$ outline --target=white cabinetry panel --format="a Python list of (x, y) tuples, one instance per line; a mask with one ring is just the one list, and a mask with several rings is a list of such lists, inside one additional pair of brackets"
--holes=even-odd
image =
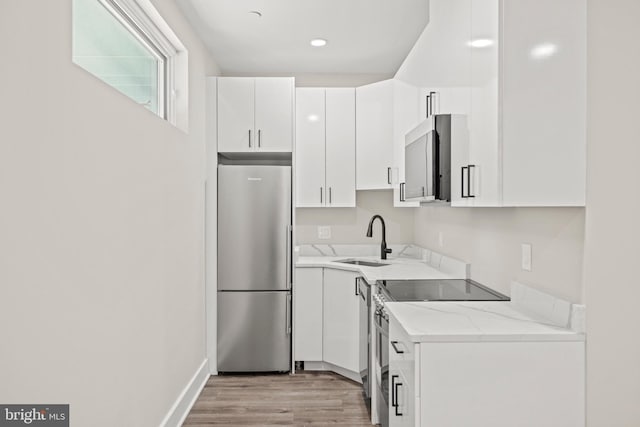
[(584, 0), (539, 0), (533, 1), (503, 1), (502, 58), (503, 203), (510, 206), (538, 206), (585, 205), (586, 150), (586, 5)]
[(227, 78), (218, 78), (218, 152), (242, 152), (253, 151), (255, 142), (254, 125), (254, 79), (229, 77)]
[(584, 390), (584, 342), (478, 342), (474, 343), (422, 343), (420, 351), (420, 420), (422, 426), (456, 427), (462, 426), (497, 427), (584, 426), (585, 397)]
[(356, 203), (355, 187), (356, 183), (356, 161), (355, 144), (356, 140), (355, 117), (356, 110), (355, 99), (355, 89), (351, 88), (326, 89), (326, 185), (328, 194), (327, 201), (328, 205), (334, 207), (354, 207)]
[(290, 78), (258, 78), (236, 77), (218, 77), (218, 122), (218, 151), (226, 153), (251, 152), (291, 152), (293, 143), (293, 94), (294, 80)]
[(354, 372), (359, 372), (359, 296), (356, 291), (357, 287), (356, 280), (357, 274), (352, 272), (330, 269), (325, 269), (324, 273), (323, 320), (323, 360), (330, 363)]
[(393, 150), (393, 79), (380, 82), (356, 88), (356, 186), (356, 190), (379, 189), (387, 189), (392, 188)]
[(294, 302), (294, 359), (301, 361), (321, 361), (323, 356), (322, 342), (323, 292), (323, 268), (296, 268), (295, 273), (295, 285), (293, 294)]
[(256, 146), (259, 151), (292, 152), (293, 130), (293, 96), (294, 86), (292, 80), (288, 78), (261, 78), (255, 78), (255, 118)]
[(325, 196), (325, 90), (320, 88), (297, 88), (296, 93), (296, 139), (297, 143), (296, 156), (296, 207), (317, 207), (324, 206)]

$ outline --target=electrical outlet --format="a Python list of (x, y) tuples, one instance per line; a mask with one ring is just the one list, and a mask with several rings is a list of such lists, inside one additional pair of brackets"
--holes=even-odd
[(526, 271), (532, 271), (532, 244), (523, 243), (521, 246), (521, 268)]
[(440, 247), (444, 247), (444, 236), (442, 231), (439, 231), (438, 235), (438, 239), (439, 245)]
[(331, 227), (329, 226), (319, 226), (317, 227), (318, 235), (318, 239), (330, 239), (331, 237)]

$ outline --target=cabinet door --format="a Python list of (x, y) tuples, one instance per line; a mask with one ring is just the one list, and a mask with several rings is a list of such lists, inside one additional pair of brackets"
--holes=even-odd
[(218, 152), (242, 152), (253, 151), (255, 143), (254, 122), (254, 78), (229, 77), (220, 77), (218, 81)]
[[(481, 48), (471, 49), (471, 92), (470, 139), (467, 163), (473, 166), (464, 172), (470, 174), (471, 187), (464, 192), (475, 196), (464, 200), (467, 206), (499, 206), (501, 202), (501, 180), (499, 118), (499, 4), (499, 0), (475, 0), (471, 2), (472, 11), (471, 39), (486, 39), (494, 41), (492, 45)], [(456, 193), (461, 190), (455, 189)]]
[(586, 148), (586, 56), (587, 8), (584, 0), (503, 1), (502, 18), (502, 106), (503, 205), (508, 206), (585, 206)]
[(393, 96), (394, 100), (393, 117), (393, 133), (394, 167), (393, 171), (394, 203), (394, 207), (419, 207), (419, 202), (407, 202), (401, 200), (401, 186), (405, 181), (405, 167), (404, 169), (405, 158), (404, 154), (405, 148), (405, 134), (419, 123), (419, 107), (418, 103), (419, 95), (419, 88), (394, 79)]
[(297, 143), (296, 150), (296, 207), (317, 207), (324, 206), (326, 201), (325, 186), (325, 90), (320, 88), (298, 88), (296, 92), (296, 139)]
[(323, 353), (322, 347), (323, 289), (323, 268), (296, 268), (293, 292), (294, 306), (294, 361), (322, 361)]
[(389, 425), (394, 427), (403, 426), (415, 426), (415, 415), (419, 397), (416, 391), (415, 382), (416, 364), (419, 359), (417, 355), (419, 347), (412, 342), (402, 327), (395, 319), (391, 318), (389, 328), (389, 391), (390, 395), (389, 404)]
[(393, 187), (391, 183), (393, 164), (393, 79), (356, 88), (356, 189), (360, 190), (373, 189), (388, 189)]
[(292, 152), (293, 128), (293, 96), (294, 84), (292, 78), (255, 78), (255, 129), (256, 135), (255, 146), (258, 151), (287, 152)]
[(357, 292), (356, 273), (330, 269), (324, 269), (323, 320), (323, 360), (355, 373), (359, 372), (359, 296)]
[(390, 395), (389, 402), (389, 427), (415, 427), (415, 405), (416, 403), (414, 385), (414, 380), (408, 376), (406, 372), (389, 367), (389, 391)]
[(356, 136), (355, 121), (356, 108), (355, 103), (355, 88), (341, 88), (339, 89), (326, 89), (326, 176), (327, 206), (340, 207), (356, 207), (356, 165), (355, 140)]

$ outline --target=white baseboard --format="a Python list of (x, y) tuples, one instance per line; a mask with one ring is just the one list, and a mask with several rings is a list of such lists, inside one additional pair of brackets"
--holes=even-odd
[(208, 359), (205, 359), (177, 399), (161, 423), (160, 427), (180, 427), (186, 418), (196, 401), (210, 376), (208, 364)]
[(304, 361), (304, 369), (311, 371), (330, 371), (336, 373), (353, 381), (358, 383), (362, 383), (362, 381), (359, 372), (354, 372), (330, 363), (326, 362), (308, 361)]

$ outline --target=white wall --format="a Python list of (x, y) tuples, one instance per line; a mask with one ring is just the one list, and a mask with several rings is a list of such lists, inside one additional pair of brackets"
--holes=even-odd
[[(373, 238), (367, 238), (366, 233), (369, 221), (373, 215), (379, 214), (384, 218), (386, 226), (386, 237), (387, 243), (413, 243), (413, 208), (393, 208), (393, 195), (391, 190), (381, 190), (379, 191), (356, 191), (356, 208), (296, 208), (296, 228), (298, 244), (379, 244), (381, 240), (380, 225), (376, 222)], [(317, 230), (318, 225), (331, 226), (332, 234), (330, 240), (318, 239)]]
[(0, 111), (0, 302), (0, 401), (4, 403), (70, 403), (72, 426), (157, 426), (205, 358), (204, 263), (204, 161), (204, 77), (218, 70), (171, 0), (154, 0), (157, 6), (189, 51), (189, 134), (183, 133), (71, 63), (71, 0), (46, 1), (3, 0), (0, 4), (0, 37), (5, 41), (0, 78), (4, 83)]
[[(415, 219), (415, 243), (471, 263), (471, 278), (502, 292), (508, 294), (511, 281), (517, 280), (574, 302), (583, 302), (582, 271), (584, 228), (584, 208), (473, 208), (423, 207), (416, 210)], [(532, 271), (528, 272), (521, 269), (521, 243), (532, 244)], [(439, 245), (439, 232), (443, 233), (443, 247)]]
[(640, 193), (637, 189), (640, 182), (640, 150), (638, 126), (640, 90), (640, 49), (637, 44), (640, 37), (640, 3), (636, 0), (620, 0), (610, 1), (588, 0), (588, 173), (585, 248), (585, 279), (587, 310), (587, 422), (590, 427), (612, 426), (621, 427), (634, 427), (640, 425), (640, 311), (637, 304), (640, 299), (640, 282), (638, 275), (640, 228)]

